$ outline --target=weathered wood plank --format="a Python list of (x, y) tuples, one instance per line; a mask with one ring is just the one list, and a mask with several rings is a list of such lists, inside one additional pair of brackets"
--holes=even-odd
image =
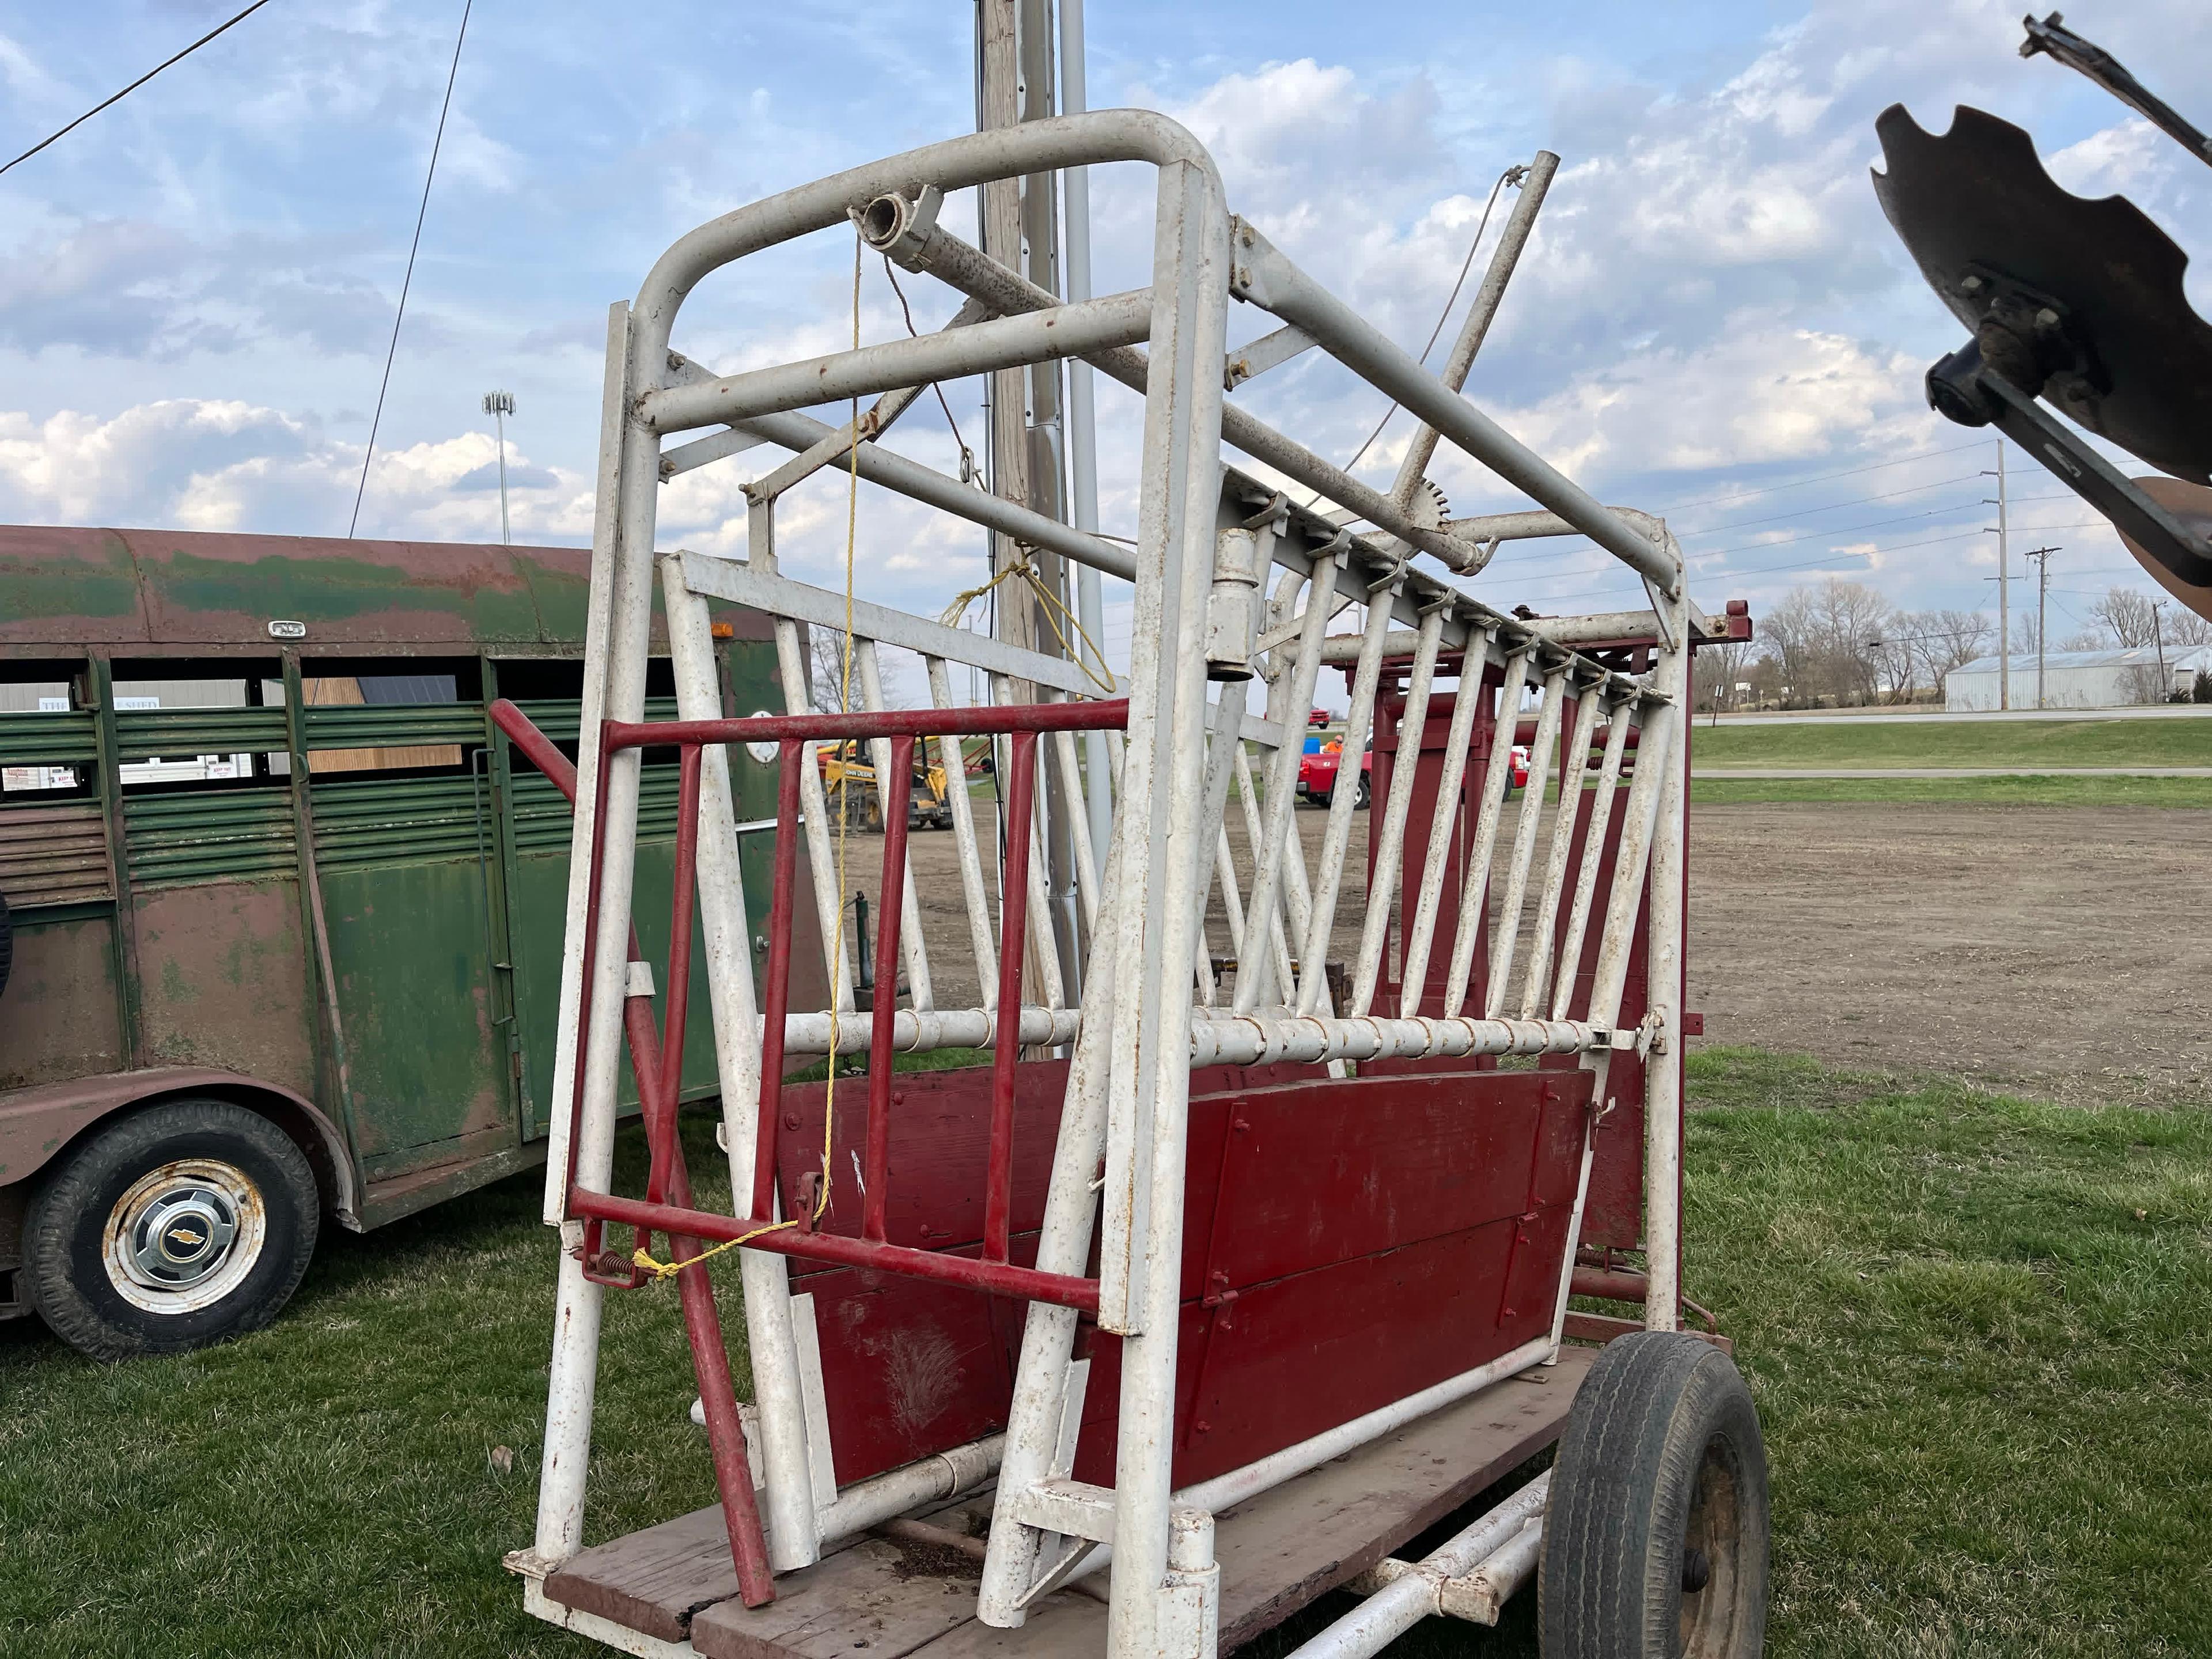
[[(777, 1601), (749, 1611), (738, 1600), (719, 1508), (710, 1508), (580, 1553), (544, 1583), (550, 1598), (672, 1643), (687, 1639), (708, 1659), (1091, 1659), (1103, 1649), (1107, 1607), (1098, 1601), (1066, 1589), (1047, 1599), (1019, 1632), (996, 1631), (974, 1620), (975, 1567), (950, 1553), (869, 1538), (777, 1581)], [(1508, 1381), (1218, 1516), (1217, 1555), (1222, 1567), (1221, 1644), (1224, 1651), (1250, 1639), (1401, 1547), (1557, 1438), (1595, 1349), (1567, 1348), (1557, 1365)], [(956, 1510), (937, 1519), (957, 1530), (963, 1523)]]
[(1369, 1567), (1447, 1516), (1557, 1438), (1595, 1349), (1563, 1349), (1559, 1364), (1510, 1380), (1217, 1517), (1217, 1557), (1222, 1566), (1220, 1645), (1224, 1651), (1253, 1638)]
[[(1595, 1349), (1563, 1350), (1559, 1364), (1505, 1382), (1217, 1516), (1216, 1551), (1221, 1567), (1220, 1649), (1224, 1653), (1259, 1635), (1406, 1544), (1557, 1438)], [(1019, 1632), (997, 1632), (970, 1620), (920, 1650), (917, 1659), (1093, 1659), (1103, 1650), (1107, 1608), (1062, 1591)]]
[(581, 1551), (546, 1578), (543, 1589), (549, 1599), (603, 1617), (672, 1644), (685, 1640), (696, 1612), (739, 1592), (720, 1505), (711, 1505), (678, 1518)]
[(734, 1596), (701, 1611), (690, 1624), (692, 1645), (706, 1659), (852, 1659), (857, 1650), (871, 1659), (900, 1659), (955, 1627), (974, 1620), (976, 1570), (938, 1571), (951, 1553), (871, 1538), (776, 1580), (777, 1600), (763, 1607), (748, 1609)]

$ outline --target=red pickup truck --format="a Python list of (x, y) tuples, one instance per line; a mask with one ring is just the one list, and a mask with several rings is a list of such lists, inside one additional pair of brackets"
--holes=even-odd
[[(1316, 804), (1327, 804), (1333, 797), (1340, 765), (1341, 738), (1334, 737), (1320, 741), (1303, 756), (1297, 781), (1300, 796)], [(1368, 806), (1371, 797), (1372, 750), (1363, 753), (1355, 805), (1361, 810)], [(1511, 787), (1524, 787), (1528, 780), (1528, 752), (1526, 745), (1516, 744), (1511, 750)]]

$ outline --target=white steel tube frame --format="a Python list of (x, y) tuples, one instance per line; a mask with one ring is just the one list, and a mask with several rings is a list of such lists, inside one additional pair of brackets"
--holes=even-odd
[[(1113, 1529), (1129, 1593), (1115, 1596), (1109, 1644), (1118, 1659), (1153, 1652), (1164, 1637), (1175, 1585), (1209, 1583), (1194, 1541), (1206, 1529), (1172, 1518), (1197, 1498), (1224, 1502), (1249, 1470), (1185, 1495), (1169, 1492), (1185, 1110), (1196, 1029), (1190, 1001), (1192, 929), (1170, 924), (1205, 894), (1218, 836), (1203, 836), (1204, 629), (1218, 486), (1224, 319), (1231, 292), (1303, 327), (1342, 362), (1648, 578), (1676, 621), (1658, 676), (1662, 714), (1679, 711), (1689, 636), (1680, 555), (1668, 540), (1604, 507), (1433, 380), (1226, 211), (1211, 158), (1174, 122), (1142, 112), (1063, 116), (954, 140), (825, 179), (725, 216), (678, 241), (653, 268), (635, 307), (612, 317), (586, 661), (576, 845), (601, 847), (599, 929), (592, 983), (581, 982), (586, 860), (573, 860), (556, 1099), (575, 1079), (574, 1033), (587, 1006), (591, 1046), (576, 1159), (580, 1182), (603, 1189), (610, 1175), (639, 762), (632, 750), (612, 760), (605, 826), (592, 823), (600, 721), (641, 718), (662, 433), (720, 422), (805, 450), (832, 430), (793, 412), (805, 404), (1071, 354), (1115, 356), (1140, 338), (1146, 408), (1136, 556), (1062, 526), (1052, 531), (1078, 562), (1133, 577), (1136, 602), (1129, 725), (1090, 984), (1112, 986), (1113, 1021), (1079, 1023), (1046, 1240), (1079, 1267), (1091, 1220), (1088, 1203), (1056, 1203), (1106, 1154), (1101, 1322), (1126, 1339)], [(1118, 160), (1152, 161), (1160, 178), (1152, 289), (722, 379), (670, 353), (668, 341), (682, 300), (713, 269), (839, 220), (883, 196)], [(601, 1291), (581, 1279), (566, 1223), (538, 1541), (541, 1565), (572, 1554), (580, 1540)], [(1586, 1022), (1363, 1021), (1382, 1052), (1464, 1039), (1473, 1052), (1609, 1051), (1611, 1010), (1599, 999)], [(1649, 813), (1672, 824), (1652, 842), (1655, 1005), (1665, 1053), (1679, 1043), (1679, 994), (1660, 991), (1662, 970), (1680, 974), (1680, 775), (1678, 763)], [(725, 1084), (759, 1065), (741, 890), (706, 928), (717, 977), (744, 981), (712, 999)], [(1386, 591), (1376, 611), (1424, 617), (1437, 585), (1375, 568), (1388, 545), (1338, 537), (1315, 564), (1308, 611), (1325, 617), (1329, 592)], [(863, 475), (969, 517), (1040, 519), (1006, 502), (992, 503), (863, 441), (853, 461)], [(1654, 1070), (1653, 1290), (1672, 1295), (1679, 1146), (1657, 1091)], [(1464, 569), (1463, 542), (1408, 524), (1393, 505), (1301, 450), (1290, 459), (1414, 546)], [(1527, 631), (1453, 593), (1437, 631), (1453, 648), (1534, 650)], [(1049, 1384), (1066, 1371), (1062, 1310), (1033, 1306), (1024, 1350), (1024, 1378)], [(726, 773), (704, 793), (702, 862), (735, 868)], [(823, 1516), (787, 1517), (771, 1497), (777, 1566), (813, 1557)], [(1298, 933), (1326, 923), (1334, 871), (1310, 904), (1302, 854), (1281, 882)], [(748, 1180), (755, 1094), (725, 1089), (733, 1179)], [(562, 1220), (568, 1115), (556, 1109), (549, 1161), (547, 1218)], [(1432, 1389), (1336, 1431), (1414, 1416), (1444, 1401)], [(1247, 909), (1247, 934), (1264, 942), (1281, 923), (1272, 902)], [(708, 713), (698, 656), (687, 650), (686, 704)], [(1009, 1431), (1005, 1486), (1034, 1458)], [(1006, 1576), (995, 1536), (983, 1606)], [(1038, 1339), (1061, 1363), (1030, 1364)], [(1295, 569), (1310, 556), (1290, 547), (1276, 558)], [(1309, 962), (1299, 1006), (1316, 1003)], [(1302, 680), (1319, 653), (1297, 654)], [(1271, 432), (1253, 448), (1290, 445)]]

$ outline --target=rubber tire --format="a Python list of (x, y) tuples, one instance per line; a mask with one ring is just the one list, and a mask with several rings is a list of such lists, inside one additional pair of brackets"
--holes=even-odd
[[(295, 1143), (269, 1119), (228, 1101), (188, 1099), (161, 1103), (114, 1121), (72, 1149), (43, 1175), (24, 1218), (22, 1281), (31, 1304), (56, 1334), (89, 1358), (106, 1361), (200, 1348), (263, 1328), (274, 1319), (300, 1284), (314, 1249), (321, 1216), (318, 1190), (308, 1161)], [(259, 1189), (267, 1220), (260, 1259), (231, 1293), (207, 1307), (178, 1316), (150, 1313), (126, 1302), (110, 1284), (101, 1250), (105, 1225), (118, 1200), (142, 1176), (163, 1164), (191, 1157), (218, 1158), (241, 1170)]]
[(0, 895), (0, 994), (4, 994), (12, 968), (12, 923), (9, 911), (4, 895)]
[[(1735, 1659), (1762, 1655), (1767, 1595), (1770, 1512), (1767, 1464), (1753, 1401), (1733, 1360), (1718, 1348), (1686, 1333), (1641, 1332), (1617, 1339), (1603, 1349), (1577, 1393), (1554, 1465), (1539, 1571), (1540, 1650), (1547, 1659)], [(1702, 1482), (1725, 1480), (1700, 1524), (1711, 1567), (1710, 1583), (1692, 1597), (1681, 1584), (1687, 1534)], [(1686, 1604), (1698, 1622), (1686, 1636), (1681, 1628)], [(1725, 1540), (1732, 1510), (1733, 1547)]]
[(1358, 775), (1354, 800), (1354, 810), (1358, 811), (1367, 810), (1370, 803), (1371, 793), (1371, 781), (1368, 774), (1364, 771)]

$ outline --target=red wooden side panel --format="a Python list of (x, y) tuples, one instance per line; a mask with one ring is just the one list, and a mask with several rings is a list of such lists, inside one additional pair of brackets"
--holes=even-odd
[[(1583, 1245), (1635, 1249), (1642, 1243), (1645, 1063), (1633, 1050), (1613, 1053), (1607, 1088), (1614, 1107), (1601, 1121), (1595, 1138), (1592, 1176), (1581, 1232)], [(1618, 848), (1627, 807), (1628, 786), (1620, 785), (1608, 820), (1606, 842), (1569, 1010), (1571, 1018), (1588, 1013)], [(1648, 882), (1635, 927), (1618, 1024), (1632, 1027), (1642, 1020), (1648, 1007)], [(1585, 791), (1578, 814), (1578, 830), (1567, 871), (1567, 891), (1571, 893), (1578, 877), (1582, 846), (1595, 793)], [(1577, 1065), (1572, 1057), (1560, 1056), (1542, 1062), (1563, 1071)], [(1564, 936), (1568, 920), (1563, 905), (1553, 949)]]
[[(1395, 913), (1382, 960), (1375, 1006), (1379, 1012), (1403, 1012), (1403, 988), (1400, 982), (1404, 948), (1404, 928), (1416, 902), (1433, 823), (1450, 725), (1450, 699), (1439, 696), (1412, 747), (1417, 770), (1407, 820), (1397, 892), (1390, 896)], [(1431, 1016), (1440, 1013), (1455, 944), (1465, 866), (1496, 727), (1486, 704), (1476, 714), (1469, 737), (1468, 757), (1448, 834), (1451, 841), (1440, 879), (1437, 922), (1420, 1012)], [(1372, 796), (1377, 803), (1388, 798), (1393, 767), (1401, 763), (1405, 710), (1403, 687), (1386, 684), (1378, 700)], [(1443, 1070), (1494, 1070), (1495, 1060), (1486, 1057), (1460, 1060), (1394, 1060), (1370, 1063), (1364, 1074), (1434, 1074)], [(1480, 1007), (1489, 948), (1487, 912), (1479, 921), (1470, 1001)], [(1370, 891), (1377, 850), (1370, 823), (1367, 856)], [(1501, 669), (1485, 670), (1493, 690), (1502, 679)], [(1440, 664), (1440, 672), (1455, 666), (1448, 660)]]
[[(1021, 1303), (905, 1277), (789, 1257), (794, 1291), (813, 1296), (837, 1480), (847, 1484), (975, 1439), (1005, 1425), (1025, 1307)], [(986, 1066), (902, 1074), (894, 1092), (887, 1233), (890, 1243), (975, 1256), (981, 1248), (991, 1074)], [(1060, 1061), (1018, 1066), (1012, 1258), (1018, 1266), (1033, 1264), (1067, 1069)], [(825, 1085), (787, 1087), (776, 1141), (777, 1182), (785, 1215), (799, 1213), (802, 1179), (820, 1170)], [(866, 1079), (857, 1073), (838, 1083), (830, 1207), (820, 1224), (825, 1231), (857, 1235), (862, 1205), (854, 1152), (861, 1146), (866, 1119)], [(1225, 1108), (1194, 1100), (1194, 1151), (1190, 1286), (1198, 1285), (1216, 1188)], [(1193, 1074), (1193, 1090), (1240, 1088), (1315, 1075), (1318, 1067), (1208, 1067)]]
[[(795, 1279), (793, 1291), (813, 1296), (836, 1478), (842, 1486), (977, 1438), (1005, 1425), (1024, 1305), (959, 1287), (866, 1270), (838, 1267)], [(1012, 1257), (1023, 1266), (1034, 1262), (1036, 1234), (1032, 1231), (1012, 1240)], [(958, 1253), (974, 1255), (981, 1247), (972, 1244)]]
[[(1359, 1079), (1256, 1091), (1194, 1104), (1189, 1233), (1200, 1224), (1206, 1133), (1225, 1134), (1202, 1281), (1194, 1285), (1187, 1248), (1178, 1371), (1176, 1485), (1208, 1479), (1485, 1362), (1548, 1329), (1578, 1171), (1589, 1074), (1516, 1072)], [(1113, 1477), (1119, 1342), (1096, 1332), (1076, 1476), (1107, 1484)]]

